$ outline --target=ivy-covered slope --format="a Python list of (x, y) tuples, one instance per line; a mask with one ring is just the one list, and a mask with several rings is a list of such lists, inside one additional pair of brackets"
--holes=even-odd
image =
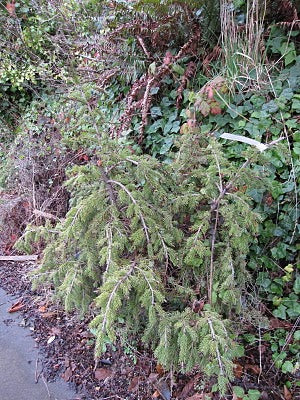
[[(265, 22), (260, 2), (235, 2), (232, 9), (224, 1), (203, 3), (166, 1), (159, 5), (154, 1), (122, 2), (102, 2), (100, 9), (91, 1), (62, 7), (71, 19), (56, 18), (55, 7), (9, 11), (8, 24), (16, 24), (19, 17), (24, 33), (28, 30), (26, 14), (37, 21), (54, 18), (49, 32), (44, 25), (30, 35), (44, 38), (31, 48), (47, 62), (46, 76), (39, 68), (25, 41), (27, 52), (12, 68), (22, 76), (22, 63), (33, 63), (35, 81), (3, 74), (3, 97), (26, 109), (21, 118), (3, 114), (8, 130), (15, 123), (19, 124), (14, 141), (4, 135), (5, 145), (10, 147), (4, 166), (8, 187), (16, 186), (29, 198), (30, 207), (54, 213), (43, 226), (40, 218), (29, 225), (17, 246), (31, 252), (32, 245), (44, 248), (42, 263), (33, 278), (35, 284), (53, 284), (55, 296), (64, 302), (67, 310), (76, 309), (96, 315), (90, 329), (95, 335), (97, 356), (117, 339), (125, 342), (133, 335), (152, 349), (159, 363), (172, 371), (190, 371), (198, 368), (210, 377), (209, 390), (225, 394), (230, 382), (236, 380), (235, 396), (246, 399), (258, 399), (256, 390), (245, 390), (233, 367), (237, 365), (237, 357), (249, 357), (253, 344), (266, 347), (265, 356), (259, 351), (258, 362), (272, 362), (267, 374), (276, 375), (277, 383), (293, 390), (297, 387), (299, 323), (298, 211), (299, 207), (299, 61), (296, 24), (288, 33), (288, 21), (277, 17), (271, 30), (266, 23), (274, 14), (267, 8)], [(20, 43), (10, 36), (6, 40), (18, 47)], [(284, 6), (297, 14), (292, 4)], [(4, 112), (9, 103), (3, 102)]]

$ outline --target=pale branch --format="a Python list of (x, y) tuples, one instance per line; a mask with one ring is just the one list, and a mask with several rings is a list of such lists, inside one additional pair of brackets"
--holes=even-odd
[[(111, 180), (109, 180), (108, 183), (117, 185), (121, 187), (127, 194), (135, 205), (138, 206), (138, 205), (135, 199), (132, 195), (130, 191), (121, 183), (117, 181)], [(139, 210), (139, 215), (144, 229), (148, 244), (149, 242), (150, 244), (150, 237), (149, 239), (148, 229), (143, 215)]]
[(38, 255), (22, 255), (20, 256), (0, 256), (0, 261), (5, 261), (22, 262), (31, 261), (35, 261), (38, 259)]
[(135, 268), (139, 271), (140, 271), (147, 283), (151, 292), (151, 305), (154, 306), (155, 304), (154, 290), (153, 289), (150, 282), (149, 281), (149, 280), (145, 274), (143, 270), (137, 267)]
[(158, 235), (159, 235), (163, 248), (165, 257), (166, 264), (165, 262), (165, 268), (166, 272), (167, 272), (169, 265), (169, 257), (167, 248), (162, 236), (161, 236), (160, 232)]
[(147, 127), (148, 121), (148, 113), (151, 103), (152, 96), (150, 92), (151, 88), (155, 81), (155, 80), (154, 76), (153, 78), (149, 79), (147, 83), (142, 103), (142, 110), (141, 108), (142, 116), (142, 123), (140, 129), (140, 139), (144, 138), (143, 137), (144, 129), (146, 125)]
[(213, 285), (214, 265), (215, 244), (217, 228), (218, 227), (219, 213), (219, 208), (218, 208), (214, 211), (216, 212), (213, 230), (212, 232), (211, 243), (211, 249), (210, 262), (209, 277), (208, 296), (208, 300), (209, 304), (212, 304), (212, 297)]
[(52, 214), (46, 212), (40, 211), (42, 210), (35, 209), (34, 211), (33, 209), (33, 214), (37, 216), (38, 217), (43, 217), (43, 218), (52, 220), (56, 221), (60, 221), (60, 219), (56, 216)]
[(138, 162), (129, 158), (126, 158), (126, 161), (130, 162), (135, 165), (137, 166), (140, 164)]
[(239, 170), (231, 180), (231, 181), (228, 182), (220, 193), (216, 200), (213, 201), (211, 205), (211, 213), (215, 211), (219, 206), (219, 204), (224, 197), (234, 184), (236, 180), (239, 176), (239, 172), (244, 169), (250, 164), (251, 160), (252, 159), (249, 159), (244, 162), (244, 163), (240, 168)]
[(224, 370), (219, 349), (217, 342), (216, 337), (213, 326), (212, 322), (209, 318), (208, 321), (208, 322), (210, 329), (213, 340), (216, 344), (216, 350), (218, 362), (220, 370), (220, 374), (223, 375), (224, 375)]
[(111, 184), (109, 183), (109, 179), (103, 167), (98, 164), (97, 164), (101, 174), (102, 179), (106, 186), (106, 187), (109, 197), (111, 204), (116, 206), (117, 210), (118, 209), (117, 200)]
[(219, 191), (222, 192), (223, 190), (223, 186), (222, 177), (220, 165), (219, 161), (215, 153), (214, 152), (214, 156), (218, 170), (219, 178)]
[(108, 226), (106, 230), (105, 228), (106, 234), (108, 245), (108, 251), (106, 265), (106, 269), (103, 275), (103, 280), (105, 280), (105, 277), (110, 267), (112, 258), (112, 240), (113, 242), (111, 226), (109, 224), (109, 228)]
[(151, 57), (151, 55), (149, 51), (148, 51), (143, 39), (142, 38), (141, 36), (137, 35), (137, 39), (145, 54), (148, 59), (152, 58)]
[(203, 235), (204, 238), (206, 234), (206, 232), (203, 232), (202, 229), (206, 221), (205, 221), (200, 225), (199, 226), (199, 227), (197, 231), (193, 241), (194, 243), (194, 245), (197, 241), (201, 232)]
[(78, 206), (78, 209), (77, 209), (75, 214), (70, 225), (70, 228), (73, 227), (74, 224), (80, 212), (83, 208), (82, 204), (79, 208)]
[(107, 319), (111, 304), (115, 295), (121, 284), (127, 280), (135, 268), (135, 264), (134, 262), (130, 269), (117, 283), (114, 287), (110, 295), (107, 303), (106, 306), (104, 317), (102, 323), (102, 332), (105, 332), (107, 321)]

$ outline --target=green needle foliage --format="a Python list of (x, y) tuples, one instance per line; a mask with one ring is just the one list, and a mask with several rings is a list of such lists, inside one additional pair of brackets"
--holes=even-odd
[(67, 185), (72, 194), (70, 208), (65, 220), (54, 227), (29, 228), (23, 243), (27, 247), (32, 239), (38, 240), (41, 236), (48, 241), (41, 267), (36, 272), (36, 283), (53, 282), (58, 296), (64, 301), (67, 310), (80, 308), (84, 313), (91, 304), (97, 314), (91, 325), (97, 336), (96, 354), (103, 352), (107, 343), (115, 341), (122, 331), (138, 334), (151, 345), (159, 362), (166, 367), (187, 371), (200, 364), (208, 375), (217, 374), (220, 390), (225, 390), (226, 383), (232, 376), (232, 360), (238, 353), (232, 336), (234, 325), (228, 323), (242, 307), (242, 294), (247, 276), (245, 269), (249, 245), (255, 241), (258, 217), (251, 209), (251, 202), (243, 190), (244, 184), (252, 187), (259, 181), (250, 167), (250, 161), (257, 158), (255, 154), (246, 154), (247, 160), (241, 167), (236, 167), (225, 158), (221, 147), (214, 138), (208, 139), (195, 134), (184, 137), (177, 143), (178, 149), (173, 163), (169, 165), (145, 155), (137, 156), (110, 139), (102, 139), (102, 149), (89, 165), (72, 167)]

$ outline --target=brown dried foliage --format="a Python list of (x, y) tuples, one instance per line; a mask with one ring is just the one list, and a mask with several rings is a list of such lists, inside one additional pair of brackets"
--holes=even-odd
[(181, 79), (181, 81), (180, 85), (177, 90), (177, 94), (176, 107), (179, 108), (180, 108), (182, 102), (183, 96), (183, 92), (186, 87), (189, 80), (190, 79), (195, 75), (196, 71), (196, 66), (195, 62), (191, 61), (187, 66), (186, 70)]
[(0, 194), (0, 254), (4, 254), (6, 255), (10, 253), (16, 240), (20, 237), (28, 222), (31, 214), (31, 203), (24, 197), (12, 192), (4, 192)]
[[(127, 96), (125, 109), (119, 120), (120, 124), (117, 130), (112, 129), (111, 134), (112, 137), (119, 137), (121, 133), (129, 127), (133, 117), (137, 112), (141, 112), (142, 121), (139, 134), (139, 143), (143, 142), (144, 130), (148, 123), (148, 118), (149, 112), (152, 102), (151, 88), (160, 86), (163, 78), (170, 73), (172, 65), (188, 55), (191, 56), (195, 56), (200, 42), (201, 32), (198, 25), (194, 25), (193, 33), (187, 42), (183, 45), (174, 57), (169, 51), (166, 51), (161, 65), (157, 67), (154, 73), (148, 72), (146, 73), (133, 84), (131, 90)], [(182, 93), (188, 81), (194, 74), (196, 69), (196, 65), (194, 62), (190, 62), (181, 81), (178, 91), (178, 108), (182, 98)]]

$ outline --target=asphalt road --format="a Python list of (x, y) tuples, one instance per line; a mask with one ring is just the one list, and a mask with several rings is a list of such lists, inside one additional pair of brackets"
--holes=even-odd
[(71, 400), (77, 397), (64, 381), (57, 381), (53, 383), (46, 383), (42, 377), (39, 378), (38, 383), (35, 383), (36, 367), (39, 356), (37, 349), (35, 347), (35, 343), (28, 328), (24, 328), (19, 325), (23, 318), (18, 313), (8, 314), (8, 310), (15, 300), (10, 297), (0, 288), (0, 400)]

